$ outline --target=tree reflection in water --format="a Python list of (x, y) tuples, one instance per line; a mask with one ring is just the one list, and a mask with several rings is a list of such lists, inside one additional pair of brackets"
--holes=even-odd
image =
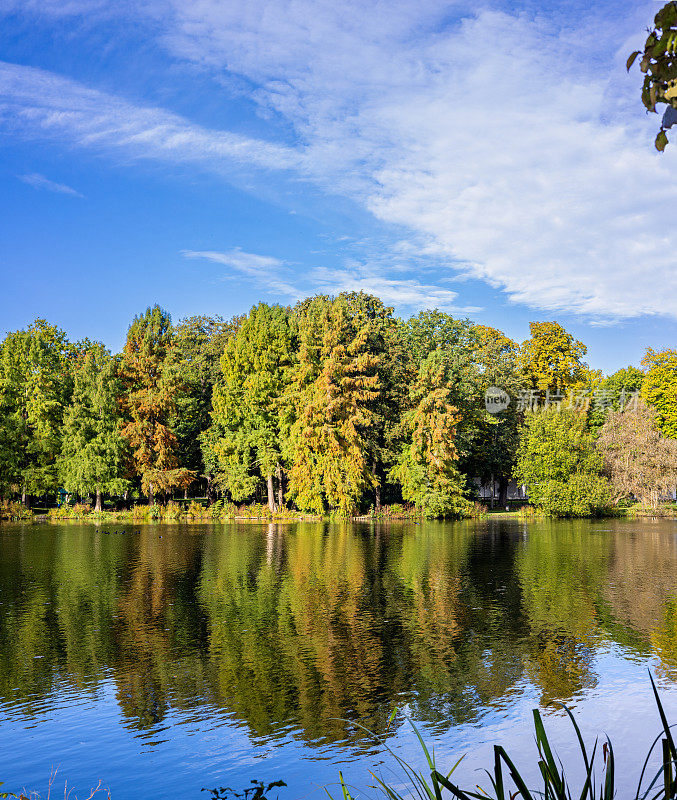
[(412, 716), (440, 729), (478, 719), (489, 708), (503, 707), (526, 681), (536, 686), (543, 701), (572, 700), (595, 683), (598, 650), (614, 644), (638, 654), (655, 652), (666, 675), (677, 678), (677, 549), (670, 523), (626, 522), (489, 523), (363, 525), (302, 523), (293, 525), (143, 526), (118, 536), (90, 526), (2, 527), (0, 540), (0, 700), (38, 719), (65, 685), (90, 693), (113, 681), (120, 711), (132, 729), (155, 731), (169, 712), (211, 707), (233, 716), (255, 737), (284, 737), (291, 731), (314, 746), (341, 740), (360, 748), (366, 743), (344, 719), (356, 719), (383, 734), (393, 706), (407, 707)]

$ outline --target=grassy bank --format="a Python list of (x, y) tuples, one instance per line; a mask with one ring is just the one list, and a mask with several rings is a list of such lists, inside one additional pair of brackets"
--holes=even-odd
[[(197, 522), (207, 523), (251, 520), (281, 522), (332, 520), (341, 521), (399, 521), (424, 519), (421, 511), (412, 506), (397, 504), (370, 509), (367, 513), (347, 517), (336, 513), (327, 516), (305, 513), (284, 507), (272, 512), (266, 504), (237, 505), (222, 500), (209, 505), (202, 501), (173, 500), (165, 504), (137, 505), (125, 510), (105, 509), (97, 513), (90, 504), (80, 503), (41, 510), (37, 514), (18, 503), (7, 503), (0, 507), (0, 519), (12, 521), (48, 520), (53, 522), (66, 521), (88, 521), (100, 523)], [(469, 506), (468, 518), (481, 518), (487, 515), (487, 508), (480, 504), (476, 503)]]

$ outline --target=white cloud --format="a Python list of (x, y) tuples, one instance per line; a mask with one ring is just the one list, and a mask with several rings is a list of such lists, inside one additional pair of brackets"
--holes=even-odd
[(288, 269), (283, 260), (270, 256), (249, 253), (237, 248), (226, 252), (182, 250), (184, 257), (191, 259), (204, 259), (224, 266), (253, 280), (254, 284), (264, 288), (270, 292), (287, 296), (295, 300), (300, 299), (301, 295), (295, 286), (282, 277), (288, 273)]
[[(294, 170), (330, 192), (342, 193), (356, 200), (382, 221), (409, 228), (421, 254), (446, 262), (452, 275), (458, 270), (504, 290), (512, 300), (542, 309), (582, 313), (596, 320), (662, 313), (677, 316), (677, 230), (675, 226), (677, 142), (660, 157), (651, 147), (656, 118), (645, 119), (637, 97), (639, 75), (625, 76), (623, 62), (631, 34), (643, 38), (638, 19), (650, 20), (656, 4), (626, 5), (627, 15), (609, 12), (617, 6), (596, 4), (587, 18), (566, 13), (552, 17), (495, 11), (434, 0), (412, 3), (407, 0), (311, 0), (168, 1), (154, 27), (173, 56), (195, 63), (226, 84), (234, 73), (255, 85), (250, 97), (275, 120), (281, 117), (298, 132), (296, 149), (205, 128), (157, 108), (142, 108), (35, 69), (0, 64), (0, 125), (23, 136), (45, 136), (82, 146), (122, 152), (134, 157), (200, 165), (228, 177), (232, 165)], [(400, 274), (394, 281), (382, 269), (370, 277), (350, 266), (342, 274), (355, 284), (381, 285), (381, 291), (408, 293), (442, 291)]]
[[(628, 49), (627, 36), (641, 14), (628, 10), (628, 29), (604, 19), (605, 38), (592, 59), (587, 55), (595, 20), (579, 20), (580, 29), (559, 30), (545, 19), (480, 10), (451, 25), (434, 28), (448, 7), (443, 3), (373, 2), (322, 3), (280, 0), (242, 4), (203, 0), (196, 6), (175, 1), (175, 18), (165, 39), (174, 52), (216, 72), (234, 71), (260, 84), (257, 100), (292, 120), (307, 146), (305, 166), (324, 186), (351, 194), (382, 220), (406, 226), (427, 241), (428, 252), (461, 264), (464, 272), (505, 290), (514, 301), (545, 309), (614, 317), (661, 313), (677, 316), (677, 230), (673, 223), (677, 202), (676, 145), (660, 157), (652, 150), (650, 134), (657, 120), (645, 121), (639, 106), (637, 74), (626, 78), (621, 59), (611, 48)], [(646, 20), (656, 9), (646, 2)]]
[(364, 264), (356, 264), (339, 269), (317, 268), (312, 271), (310, 277), (315, 292), (320, 293), (336, 294), (346, 291), (364, 292), (376, 295), (386, 304), (391, 304), (399, 309), (418, 310), (435, 308), (459, 315), (470, 314), (481, 309), (474, 307), (461, 307), (458, 301), (458, 293), (432, 284), (421, 283), (417, 278), (407, 278), (397, 279), (390, 277), (381, 270)]
[(190, 259), (204, 259), (228, 268), (228, 277), (233, 277), (232, 273), (249, 278), (257, 286), (271, 293), (283, 296), (295, 301), (312, 294), (327, 294), (336, 295), (342, 292), (354, 291), (375, 294), (386, 303), (405, 310), (418, 310), (428, 308), (435, 308), (461, 314), (471, 313), (480, 309), (459, 306), (456, 292), (410, 278), (392, 279), (381, 266), (353, 263), (341, 268), (316, 267), (304, 273), (294, 272), (291, 265), (276, 257), (251, 253), (236, 248), (227, 252), (183, 250), (181, 254)]
[(250, 138), (227, 131), (212, 130), (191, 123), (182, 117), (158, 108), (139, 106), (108, 94), (87, 88), (76, 82), (43, 70), (0, 61), (0, 126), (15, 135), (27, 138), (51, 139), (67, 145), (120, 154), (128, 158), (150, 159), (172, 163), (198, 165), (227, 176), (234, 166), (246, 165), (268, 169), (284, 169), (299, 166), (299, 155), (283, 145)]
[(85, 197), (80, 192), (65, 184), (55, 182), (38, 173), (30, 173), (17, 176), (23, 182), (37, 189), (44, 189), (55, 193), (64, 194), (81, 198)]

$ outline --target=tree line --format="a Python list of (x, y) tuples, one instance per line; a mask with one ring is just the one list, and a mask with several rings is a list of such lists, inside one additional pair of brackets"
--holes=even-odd
[[(677, 353), (648, 351), (640, 369), (630, 366), (608, 377), (585, 364), (586, 347), (556, 322), (531, 322), (529, 339), (518, 345), (499, 330), (432, 310), (402, 321), (374, 295), (347, 292), (334, 297), (319, 295), (289, 307), (259, 303), (245, 315), (226, 320), (219, 317), (192, 317), (173, 324), (169, 314), (156, 305), (133, 319), (121, 354), (88, 339), (73, 342), (57, 327), (40, 318), (24, 330), (9, 333), (0, 346), (0, 494), (6, 499), (53, 501), (59, 491), (90, 499), (99, 511), (106, 497), (124, 503), (143, 496), (150, 505), (181, 493), (237, 502), (264, 500), (272, 512), (285, 505), (308, 513), (348, 515), (404, 500), (429, 516), (466, 515), (479, 483), (496, 483), (503, 503), (511, 477), (527, 485), (533, 501), (552, 514), (590, 513), (629, 496), (652, 501), (677, 481)], [(490, 414), (484, 401), (489, 387), (500, 387), (511, 399), (506, 409)]]

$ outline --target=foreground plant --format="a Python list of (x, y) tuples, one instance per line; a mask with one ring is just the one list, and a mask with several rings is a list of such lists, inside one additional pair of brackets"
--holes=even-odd
[[(591, 752), (587, 749), (579, 727), (569, 709), (562, 705), (573, 726), (580, 749), (584, 768), (583, 777), (577, 786), (567, 777), (563, 765), (552, 749), (539, 711), (533, 711), (539, 767), (542, 785), (531, 789), (503, 746), (495, 745), (493, 770), (485, 770), (491, 785), (490, 792), (481, 788), (464, 789), (451, 781), (451, 776), (460, 762), (460, 758), (446, 775), (438, 771), (435, 762), (434, 751), (428, 749), (418, 729), (410, 722), (421, 745), (430, 771), (429, 778), (402, 759), (385, 744), (386, 749), (393, 757), (405, 776), (407, 787), (402, 789), (371, 773), (376, 782), (374, 788), (390, 800), (404, 800), (409, 797), (424, 800), (441, 800), (445, 795), (464, 800), (572, 800), (612, 800), (616, 795), (616, 764), (612, 745), (607, 736), (600, 749), (596, 739)], [(635, 800), (677, 800), (677, 748), (652, 676), (650, 676), (655, 699), (663, 729), (654, 740), (645, 759), (634, 793), (623, 789), (620, 797)], [(652, 775), (647, 771), (651, 757), (660, 741), (662, 761), (659, 769)], [(338, 774), (342, 800), (355, 800), (341, 773)], [(368, 732), (382, 744), (380, 737)], [(596, 772), (601, 757), (601, 771)]]

